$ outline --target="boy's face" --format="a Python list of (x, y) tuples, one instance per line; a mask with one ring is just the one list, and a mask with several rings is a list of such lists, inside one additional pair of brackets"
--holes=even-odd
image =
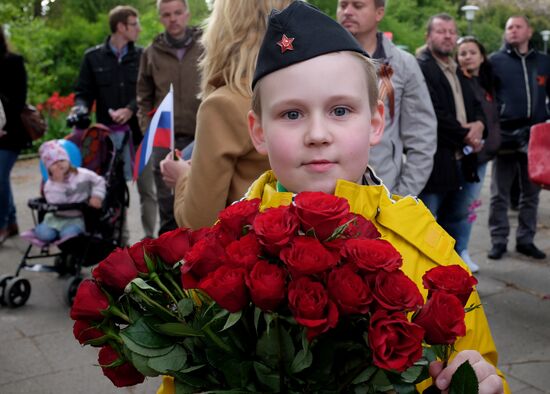
[(297, 193), (304, 191), (320, 191), (333, 194), (337, 178), (359, 183), (367, 167), (370, 147), (380, 141), (383, 131), (383, 104), (378, 102), (372, 115), (370, 110), (367, 81), (364, 68), (360, 61), (348, 52), (341, 52), (324, 55), (281, 69), (262, 78), (260, 96), (262, 109), (260, 118), (254, 112), (249, 112), (249, 129), (253, 143), (259, 152), (268, 155), (271, 166), (281, 184), (290, 191)]

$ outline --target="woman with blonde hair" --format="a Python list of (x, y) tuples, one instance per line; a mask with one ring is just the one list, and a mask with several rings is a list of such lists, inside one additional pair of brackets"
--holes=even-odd
[(203, 24), (204, 31), (201, 41), (205, 51), (199, 62), (201, 77), (201, 91), (199, 95), (202, 101), (197, 114), (197, 122), (194, 148), (191, 161), (175, 160), (169, 154), (161, 163), (161, 170), (166, 184), (175, 188), (174, 216), (180, 227), (200, 228), (214, 223), (220, 210), (242, 197), (251, 183), (270, 166), (267, 158), (256, 152), (248, 135), (247, 114), (251, 105), (251, 85), (259, 49), (266, 29), (267, 17), (272, 9), (283, 9), (294, 0), (215, 0), (211, 14)]

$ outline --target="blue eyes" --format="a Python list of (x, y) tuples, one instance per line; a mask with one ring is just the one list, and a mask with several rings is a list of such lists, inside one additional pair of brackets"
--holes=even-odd
[(297, 120), (300, 116), (299, 112), (297, 111), (290, 111), (285, 113), (286, 118), (290, 120)]
[(349, 113), (349, 109), (344, 107), (338, 107), (333, 110), (334, 115), (338, 117), (347, 115)]
[[(346, 116), (350, 113), (350, 109), (345, 107), (335, 107), (331, 112), (332, 115), (338, 117)], [(284, 117), (289, 120), (298, 120), (302, 116), (300, 112), (295, 110), (291, 110), (293, 111), (288, 111), (283, 114)]]

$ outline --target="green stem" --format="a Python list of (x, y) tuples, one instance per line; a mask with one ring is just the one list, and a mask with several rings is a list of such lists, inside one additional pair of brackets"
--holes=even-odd
[(211, 329), (210, 327), (206, 326), (204, 328), (203, 326), (203, 331), (221, 348), (225, 351), (229, 353), (231, 352), (231, 348), (224, 343), (222, 341)]
[(172, 300), (176, 305), (178, 302), (178, 301), (165, 285), (164, 285), (160, 279), (160, 278), (157, 273), (152, 273), (150, 277)]
[(181, 299), (186, 298), (188, 298), (181, 287), (174, 279), (172, 275), (168, 273), (165, 273), (164, 276), (173, 286), (176, 290), (181, 298)]
[(111, 315), (119, 317), (129, 324), (133, 323), (132, 322), (128, 315), (127, 315), (123, 312), (117, 307), (113, 305), (110, 305), (108, 309), (108, 311)]
[(164, 315), (174, 319), (179, 320), (177, 316), (175, 315), (169, 310), (149, 297), (149, 296), (138, 287), (132, 284), (132, 288), (135, 293), (141, 297), (141, 299), (149, 305), (159, 310)]

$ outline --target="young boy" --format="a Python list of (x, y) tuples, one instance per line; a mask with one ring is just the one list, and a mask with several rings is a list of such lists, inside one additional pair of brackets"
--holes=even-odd
[[(384, 129), (383, 104), (377, 100), (377, 84), (375, 68), (359, 45), (348, 32), (327, 16), (303, 2), (296, 2), (283, 11), (272, 13), (266, 35), (260, 51), (253, 83), (253, 108), (249, 115), (249, 132), (255, 147), (260, 153), (268, 155), (272, 170), (262, 175), (250, 188), (246, 198), (262, 198), (262, 208), (291, 204), (294, 193), (305, 191), (320, 191), (347, 198), (353, 212), (361, 214), (376, 225), (383, 238), (392, 243), (403, 256), (403, 271), (422, 288), (422, 274), (437, 265), (458, 264), (465, 266), (453, 249), (454, 241), (437, 223), (424, 205), (412, 197), (392, 196), (368, 166), (369, 147), (379, 142)], [(445, 369), (441, 363), (432, 363), (430, 373), (441, 390), (447, 389), (454, 371), (467, 358), (472, 365), (480, 383), (479, 392), (488, 393), (510, 392), (502, 375), (496, 368), (497, 353), (483, 309), (479, 308), (466, 315), (467, 335), (457, 341), (456, 347), (459, 352)], [(479, 296), (475, 291), (467, 304), (480, 304)]]

